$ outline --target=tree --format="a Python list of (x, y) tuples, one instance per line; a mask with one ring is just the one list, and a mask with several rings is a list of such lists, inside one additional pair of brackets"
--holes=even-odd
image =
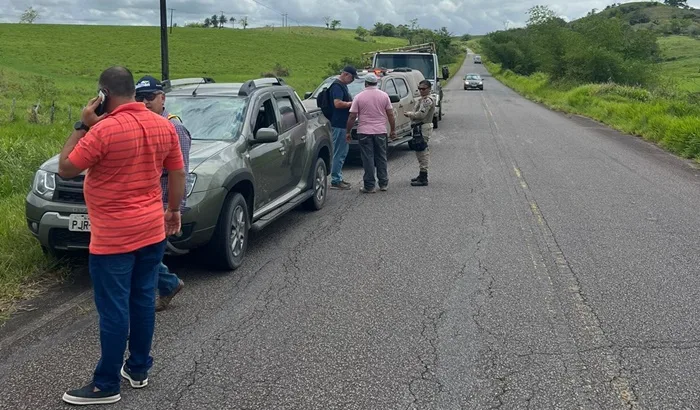
[(247, 16), (239, 20), (239, 22), (245, 30), (248, 25), (248, 21)]
[(685, 9), (689, 8), (688, 3), (687, 5), (687, 0), (664, 0), (664, 4), (674, 7), (687, 8)]
[(232, 28), (235, 28), (235, 23), (236, 19), (234, 17), (232, 17), (230, 18), (229, 19), (230, 24), (231, 22)]
[(20, 20), (20, 24), (21, 23), (31, 24), (40, 17), (38, 11), (34, 10), (33, 7), (29, 7), (29, 8), (25, 10), (21, 16)]
[(361, 26), (358, 26), (356, 30), (355, 29), (356, 35), (356, 37), (355, 38), (360, 41), (366, 41), (366, 38), (369, 33), (369, 31)]
[(465, 35), (461, 36), (461, 41), (466, 42), (471, 40), (472, 38), (473, 37), (469, 34), (463, 34)]
[(218, 16), (214, 14), (215, 15), (212, 15), (210, 19), (211, 25), (212, 27), (217, 28), (218, 28), (219, 20)]
[(223, 13), (219, 16), (219, 28), (223, 28), (226, 23), (228, 20)]
[(324, 16), (323, 19), (327, 29), (330, 29), (330, 24), (332, 20), (330, 16)]
[(210, 18), (205, 18), (204, 23), (203, 21), (203, 26), (206, 27), (210, 27), (212, 25), (211, 22)]
[(330, 24), (330, 28), (331, 30), (335, 30), (341, 25), (341, 21), (336, 19), (333, 19)]
[(558, 17), (556, 13), (547, 6), (541, 5), (536, 5), (528, 10), (527, 14), (529, 15), (527, 22), (527, 26), (539, 25), (545, 23)]

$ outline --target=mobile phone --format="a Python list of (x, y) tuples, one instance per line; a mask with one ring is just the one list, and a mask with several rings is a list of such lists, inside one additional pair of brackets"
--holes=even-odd
[(104, 114), (106, 105), (107, 97), (106, 93), (101, 89), (98, 92), (98, 97), (102, 98), (101, 99), (101, 102), (95, 110), (95, 115), (100, 116)]

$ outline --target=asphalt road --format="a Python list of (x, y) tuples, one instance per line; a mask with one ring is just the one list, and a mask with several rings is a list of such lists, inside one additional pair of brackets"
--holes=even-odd
[[(362, 173), (357, 163), (346, 166), (345, 177), (356, 185), (352, 191), (332, 191), (325, 209), (315, 213), (295, 211), (254, 238), (243, 268), (231, 273), (207, 273), (193, 257), (168, 261), (187, 284), (168, 310), (158, 314), (149, 387), (136, 391), (123, 384), (121, 400), (114, 409), (551, 409), (665, 409), (700, 408), (700, 211), (700, 170), (636, 138), (622, 135), (591, 121), (555, 113), (522, 98), (489, 76), (481, 65), (472, 65), (470, 57), (447, 89), (445, 116), (431, 143), (430, 187), (411, 187), (408, 180), (417, 174), (416, 157), (405, 148), (390, 154), (390, 191), (366, 196), (356, 190)], [(37, 310), (19, 315), (0, 330), (0, 409), (61, 409), (61, 393), (89, 381), (98, 356), (97, 320), (83, 272), (74, 274), (79, 283), (35, 302)], [(461, 77), (469, 70), (485, 75), (485, 91), (462, 91)]]

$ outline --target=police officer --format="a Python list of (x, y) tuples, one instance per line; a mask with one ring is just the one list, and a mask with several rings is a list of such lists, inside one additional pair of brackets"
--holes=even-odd
[[(432, 122), (435, 110), (435, 102), (431, 96), (431, 84), (428, 80), (424, 80), (419, 83), (418, 89), (420, 93), (421, 97), (417, 102), (413, 111), (405, 112), (404, 115), (410, 118), (415, 122), (422, 124), (421, 129), (424, 140), (427, 144), (432, 133), (433, 122)], [(429, 152), (429, 147), (426, 147), (422, 150), (416, 150), (416, 155), (419, 165), (419, 176), (411, 180), (411, 186), (428, 186), (428, 180)]]

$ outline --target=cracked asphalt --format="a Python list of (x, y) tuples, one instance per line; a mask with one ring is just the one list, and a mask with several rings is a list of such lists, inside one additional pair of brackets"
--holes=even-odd
[[(244, 266), (232, 273), (208, 272), (195, 257), (170, 258), (167, 262), (187, 283), (168, 310), (158, 313), (149, 386), (139, 391), (122, 384), (122, 401), (110, 407), (126, 409), (700, 409), (700, 234), (700, 170), (635, 137), (622, 135), (592, 121), (549, 111), (504, 87), (469, 59), (447, 88), (445, 116), (431, 142), (430, 187), (410, 187), (408, 181), (418, 173), (414, 154), (403, 147), (389, 154), (390, 191), (365, 196), (357, 191), (362, 171), (357, 161), (346, 164), (345, 175), (356, 186), (350, 191), (331, 191), (326, 207), (317, 213), (298, 210), (253, 237)], [(97, 322), (86, 273), (77, 268), (72, 283), (30, 303), (0, 330), (0, 409), (62, 409), (61, 394), (88, 381), (98, 358)], [(485, 75), (485, 91), (463, 91), (460, 79), (468, 71)]]

